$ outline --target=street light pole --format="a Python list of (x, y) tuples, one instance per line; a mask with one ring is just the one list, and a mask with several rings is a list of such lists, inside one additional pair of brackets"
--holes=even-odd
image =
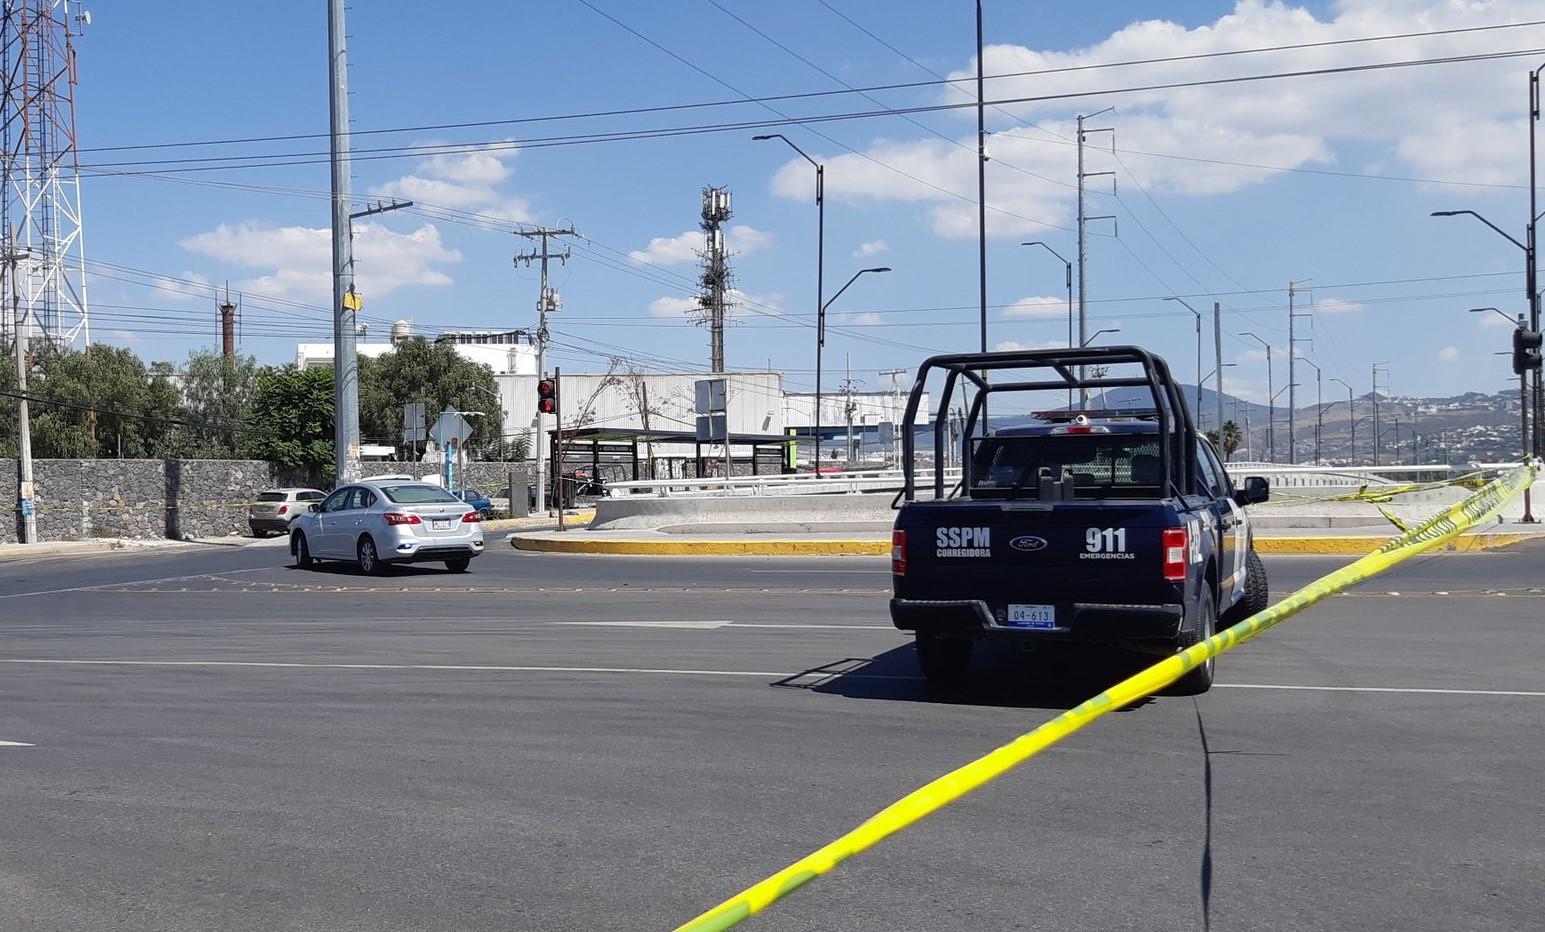
[[(1072, 263), (1046, 243), (1042, 241), (1021, 242), (1021, 246), (1041, 246), (1064, 264), (1065, 268), (1065, 283), (1067, 298), (1068, 328), (1068, 347), (1074, 347), (1073, 274), (1073, 268)], [(1072, 391), (1070, 387), (1068, 407), (1072, 408)]]
[(1272, 350), (1270, 345), (1257, 335), (1251, 332), (1240, 332), (1240, 336), (1249, 337), (1255, 340), (1265, 348), (1268, 368), (1268, 386), (1269, 402), (1268, 423), (1266, 433), (1267, 453), (1266, 462), (1273, 462), (1275, 457), (1274, 431), (1275, 413), (1275, 399), (1276, 395), (1273, 391), (1272, 360)]
[(1316, 423), (1314, 437), (1315, 462), (1319, 463), (1321, 459), (1321, 436), (1323, 425), (1322, 375), (1320, 367), (1310, 360), (1300, 356), (1297, 360), (1309, 365), (1316, 371)]
[(1350, 435), (1349, 442), (1349, 457), (1355, 466), (1355, 428), (1354, 393), (1352, 387), (1342, 379), (1332, 377), (1331, 381), (1339, 383), (1348, 390), (1348, 415)]
[[(825, 321), (827, 310), (858, 278), (867, 273), (887, 273), (893, 270), (889, 267), (872, 267), (859, 270), (819, 309), (817, 325), (820, 339), (824, 338)], [(819, 437), (817, 437), (817, 457), (815, 463), (815, 475), (819, 478), (821, 474), (820, 469), (819, 448)], [(852, 446), (850, 437), (849, 444), (849, 455), (851, 455)]]
[(783, 134), (767, 134), (754, 136), (752, 141), (781, 140), (813, 166), (816, 174), (815, 200), (818, 214), (817, 295), (818, 314), (815, 377), (814, 432), (814, 453), (815, 475), (820, 476), (822, 369), (824, 343), (824, 165), (812, 158)]
[(1197, 380), (1195, 388), (1196, 404), (1196, 417), (1199, 425), (1202, 402), (1202, 314), (1183, 299), (1177, 296), (1172, 296), (1163, 299), (1167, 301), (1175, 301), (1182, 304), (1195, 315), (1196, 351), (1196, 362)]

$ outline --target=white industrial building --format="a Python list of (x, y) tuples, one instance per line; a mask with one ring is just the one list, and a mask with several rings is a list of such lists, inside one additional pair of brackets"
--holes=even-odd
[[(722, 373), (637, 373), (617, 370), (610, 359), (596, 357), (594, 369), (611, 371), (564, 372), (560, 385), (564, 427), (626, 429), (690, 433), (696, 430), (695, 384), (704, 379), (723, 378), (726, 383), (727, 430), (731, 435), (780, 436), (793, 432), (808, 439), (814, 427), (815, 395), (809, 392), (784, 393), (782, 373), (767, 371)], [(505, 437), (531, 436), (536, 427), (538, 374), (535, 347), (525, 331), (481, 332), (450, 331), (432, 337), (437, 342), (450, 342), (461, 356), (489, 367), (494, 374), (506, 420), (502, 430)], [(823, 459), (842, 459), (851, 414), (854, 459), (881, 459), (893, 450), (907, 398), (905, 392), (896, 391), (826, 392), (821, 396)], [(356, 347), (362, 356), (378, 358), (392, 351), (400, 341), (413, 338), (411, 323), (399, 321), (393, 325), (390, 342), (359, 342)], [(334, 347), (329, 343), (298, 343), (294, 362), (301, 367), (331, 367)], [(554, 421), (547, 417), (545, 427), (551, 431)], [(921, 411), (929, 411), (926, 396)]]

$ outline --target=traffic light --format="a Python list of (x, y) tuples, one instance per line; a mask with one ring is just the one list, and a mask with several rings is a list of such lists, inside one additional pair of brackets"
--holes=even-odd
[(538, 401), (538, 413), (543, 414), (557, 414), (557, 386), (554, 379), (540, 379), (537, 385)]
[(1513, 332), (1513, 373), (1522, 375), (1526, 372), (1540, 369), (1542, 364), (1541, 350), (1542, 344), (1542, 334), (1538, 331), (1532, 331), (1519, 327)]

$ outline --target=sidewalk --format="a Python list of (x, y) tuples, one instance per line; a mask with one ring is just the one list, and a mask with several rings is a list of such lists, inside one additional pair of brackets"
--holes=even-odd
[[(581, 554), (713, 556), (807, 556), (886, 555), (890, 553), (889, 525), (844, 526), (828, 531), (806, 530), (814, 526), (768, 526), (716, 524), (709, 528), (690, 526), (649, 530), (535, 530), (510, 536), (513, 548), (529, 551)], [(1364, 555), (1376, 549), (1396, 532), (1391, 528), (1350, 530), (1329, 528), (1257, 529), (1254, 537), (1257, 551), (1264, 554)], [(1446, 546), (1451, 552), (1496, 549), (1532, 540), (1545, 540), (1545, 525), (1492, 524), (1472, 530)]]

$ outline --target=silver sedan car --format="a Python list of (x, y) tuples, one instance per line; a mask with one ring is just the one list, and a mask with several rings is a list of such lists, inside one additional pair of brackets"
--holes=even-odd
[(298, 566), (305, 569), (318, 559), (354, 562), (363, 574), (385, 575), (395, 563), (443, 561), (451, 572), (466, 572), (472, 559), (483, 552), (484, 540), (480, 514), (437, 485), (417, 481), (373, 480), (340, 487), (295, 520), (290, 535), (290, 548)]

